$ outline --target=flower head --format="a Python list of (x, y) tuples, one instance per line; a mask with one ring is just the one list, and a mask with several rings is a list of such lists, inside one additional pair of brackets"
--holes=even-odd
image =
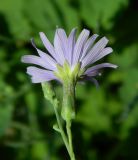
[(27, 72), (32, 78), (32, 82), (35, 83), (39, 83), (47, 81), (56, 80), (62, 82), (65, 80), (72, 78), (74, 81), (81, 80), (90, 80), (97, 84), (97, 80), (93, 77), (95, 77), (101, 74), (100, 73), (101, 69), (107, 67), (114, 68), (118, 67), (116, 65), (109, 63), (103, 63), (96, 65), (93, 66), (94, 63), (99, 60), (113, 51), (111, 47), (106, 47), (108, 40), (106, 37), (101, 38), (99, 41), (95, 42), (98, 36), (99, 35), (95, 34), (90, 37), (89, 38), (90, 32), (90, 31), (86, 29), (83, 29), (79, 36), (77, 40), (76, 39), (76, 33), (77, 29), (76, 28), (72, 29), (71, 33), (67, 36), (64, 30), (60, 28), (57, 28), (55, 34), (54, 41), (54, 45), (52, 45), (44, 33), (40, 32), (40, 37), (44, 46), (45, 46), (46, 50), (45, 52), (37, 48), (33, 40), (31, 40), (33, 46), (37, 51), (39, 55), (40, 56), (30, 55), (26, 55), (22, 57), (21, 61), (25, 63), (29, 63), (35, 65), (39, 66), (38, 67), (32, 66), (27, 67)]

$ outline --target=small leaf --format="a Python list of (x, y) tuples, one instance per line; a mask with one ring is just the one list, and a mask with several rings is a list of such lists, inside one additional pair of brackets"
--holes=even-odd
[(57, 124), (54, 124), (53, 127), (54, 130), (58, 132), (60, 132), (60, 130)]
[(44, 82), (46, 83), (42, 83), (42, 88), (44, 95), (44, 97), (52, 103), (55, 98), (55, 96), (56, 96), (51, 84), (48, 82)]

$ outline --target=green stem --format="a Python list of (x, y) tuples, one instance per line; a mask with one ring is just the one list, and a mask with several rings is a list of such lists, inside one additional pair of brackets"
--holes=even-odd
[(70, 156), (71, 160), (75, 160), (75, 157), (73, 149), (72, 139), (71, 126), (71, 121), (67, 121), (66, 124), (67, 133), (69, 142)]
[(68, 81), (67, 79), (67, 81), (63, 83), (63, 99), (62, 110), (61, 115), (62, 113), (62, 118), (65, 120), (66, 124), (66, 128), (68, 139), (70, 154), (70, 156), (71, 160), (75, 160), (75, 156), (74, 154), (72, 140), (71, 125), (72, 119), (76, 118), (75, 117), (75, 110), (74, 106), (75, 94), (75, 83), (74, 85), (73, 81)]
[(65, 145), (68, 152), (70, 155), (70, 151), (68, 141), (65, 133), (64, 132), (60, 118), (58, 113), (56, 104), (53, 104), (56, 117), (59, 129), (60, 129), (60, 132)]
[(66, 127), (67, 135), (65, 133), (62, 125), (61, 118), (58, 112), (58, 101), (56, 97), (55, 93), (50, 83), (44, 83), (43, 82), (42, 87), (44, 94), (45, 98), (51, 102), (54, 108), (54, 111), (56, 116), (58, 127), (58, 133), (59, 131), (61, 135), (67, 150), (71, 159), (71, 160), (75, 160), (75, 156), (73, 150), (72, 140), (71, 125), (72, 119), (76, 118), (75, 117), (74, 103), (75, 95), (75, 86), (73, 82), (74, 81), (68, 81), (67, 79), (66, 83), (63, 83), (63, 102), (61, 114), (63, 119), (64, 119), (66, 123)]
[(58, 109), (59, 105), (58, 107), (58, 101), (56, 97), (56, 95), (53, 89), (51, 84), (48, 82), (44, 83), (42, 83), (42, 87), (44, 95), (45, 98), (50, 101), (53, 106), (57, 121), (60, 134), (61, 134), (63, 140), (69, 154), (70, 154), (69, 146), (68, 141), (68, 140), (62, 126), (61, 120), (57, 109)]
[(71, 81), (66, 81), (63, 85), (63, 98), (62, 109), (61, 113), (62, 117), (65, 121), (69, 121), (75, 118), (75, 109), (74, 105), (75, 93), (75, 86), (73, 82)]

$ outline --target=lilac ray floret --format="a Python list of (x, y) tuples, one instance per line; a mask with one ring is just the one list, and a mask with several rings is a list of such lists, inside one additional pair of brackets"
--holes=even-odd
[(32, 76), (31, 78), (33, 83), (39, 83), (52, 80), (57, 79), (53, 73), (52, 71), (44, 70), (45, 69), (40, 69), (36, 67), (30, 66), (31, 67), (27, 67), (27, 73)]
[(87, 75), (89, 75), (93, 72), (95, 72), (99, 70), (99, 69), (106, 68), (117, 68), (117, 65), (116, 65), (109, 63), (101, 63), (103, 64), (99, 64), (91, 67), (86, 70), (85, 73)]
[(31, 41), (33, 46), (37, 51), (39, 55), (45, 62), (46, 63), (51, 67), (52, 67), (56, 68), (56, 64), (57, 62), (50, 56), (44, 52), (37, 48), (33, 40), (33, 38)]
[(95, 78), (91, 77), (86, 77), (85, 80), (93, 82), (95, 84), (96, 88), (99, 88), (99, 84), (97, 80)]
[(99, 60), (109, 54), (113, 52), (113, 49), (111, 47), (108, 47), (104, 48), (101, 52), (100, 50), (99, 55), (98, 53), (96, 57), (95, 55), (95, 58), (90, 62), (93, 63)]
[(95, 70), (89, 71), (86, 70), (86, 73), (85, 71), (83, 75), (85, 76), (94, 77), (98, 75), (100, 75), (100, 71), (99, 70)]
[(41, 38), (43, 44), (52, 57), (56, 59), (58, 62), (58, 57), (56, 55), (55, 50), (53, 46), (50, 42), (46, 36), (43, 32), (38, 33), (40, 34), (40, 38)]
[(95, 34), (91, 36), (87, 41), (84, 46), (84, 47), (81, 58), (80, 57), (80, 61), (83, 59), (88, 52), (88, 50), (89, 52), (92, 47), (94, 43), (98, 36), (99, 35)]
[(90, 33), (90, 31), (85, 29), (83, 29), (83, 30), (79, 36), (77, 41), (75, 45), (73, 56), (73, 64), (74, 66), (77, 62), (78, 63), (80, 56), (81, 56), (84, 45), (87, 40)]
[(85, 57), (83, 58), (82, 63), (82, 68), (92, 63), (92, 61), (97, 55), (101, 50), (102, 52), (102, 48), (103, 50), (104, 48), (107, 44), (108, 43), (108, 39), (105, 37), (104, 37), (100, 39), (93, 47)]
[(59, 64), (63, 65), (65, 61), (65, 58), (64, 53), (65, 55), (64, 50), (65, 52), (63, 45), (63, 44), (60, 38), (58, 31), (58, 29), (57, 29), (55, 34), (54, 41), (54, 46), (56, 54), (56, 55), (59, 59)]
[(68, 50), (67, 59), (69, 64), (71, 65), (72, 63), (74, 49), (75, 45), (76, 37), (76, 33), (77, 29), (75, 28), (73, 29), (72, 30), (68, 38)]
[(55, 70), (56, 68), (56, 66), (50, 65), (48, 61), (48, 63), (45, 62), (47, 61), (45, 61), (40, 57), (32, 55), (24, 55), (23, 57), (22, 55), (21, 61), (25, 63), (28, 63), (37, 65), (45, 68), (49, 70)]
[(68, 44), (67, 40), (68, 42), (67, 36), (64, 30), (62, 29), (57, 29), (57, 33), (59, 38), (60, 44), (61, 42), (61, 46), (63, 53), (63, 54), (65, 58), (66, 59), (67, 59), (68, 51)]

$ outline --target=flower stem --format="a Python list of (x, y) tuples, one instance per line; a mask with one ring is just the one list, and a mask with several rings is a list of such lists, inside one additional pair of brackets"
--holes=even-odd
[(65, 120), (66, 124), (66, 129), (68, 138), (69, 148), (70, 153), (69, 151), (69, 153), (71, 160), (75, 160), (75, 156), (74, 154), (72, 140), (71, 125), (72, 119), (76, 118), (75, 117), (75, 110), (74, 106), (75, 94), (75, 86), (73, 82), (74, 81), (67, 80), (67, 81), (63, 83), (63, 99), (62, 110), (61, 114), (63, 119)]
[(71, 160), (75, 160), (75, 157), (73, 149), (72, 139), (71, 126), (71, 121), (66, 121), (66, 126), (68, 138), (69, 142), (70, 156)]
[(56, 95), (52, 87), (52, 85), (48, 82), (44, 83), (42, 83), (42, 88), (44, 95), (45, 98), (50, 101), (53, 106), (56, 117), (59, 130), (58, 133), (59, 131), (61, 135), (67, 150), (70, 155), (70, 153), (69, 146), (67, 137), (63, 129), (63, 128), (62, 124), (61, 119), (58, 112), (59, 105), (58, 100), (57, 101)]
[(72, 81), (66, 81), (63, 85), (63, 98), (62, 109), (61, 113), (62, 117), (65, 121), (69, 121), (75, 118), (75, 109), (74, 105), (75, 93), (75, 87)]
[(65, 133), (64, 132), (60, 118), (57, 110), (57, 106), (54, 105), (56, 104), (53, 104), (56, 117), (59, 129), (60, 129), (60, 132), (65, 145), (68, 152), (70, 155), (70, 151), (68, 141)]
[[(71, 125), (72, 119), (75, 118), (74, 104), (75, 92), (75, 88), (73, 84), (74, 83), (67, 83), (70, 81), (66, 81), (68, 82), (63, 85), (63, 101), (62, 112), (61, 114), (63, 119), (65, 120), (66, 124), (66, 133), (64, 131), (63, 126), (61, 120), (61, 116), (60, 116), (58, 111), (59, 105), (59, 103), (56, 97), (54, 90), (52, 89), (52, 85), (49, 83), (44, 83), (43, 82), (42, 87), (44, 94), (45, 98), (50, 101), (53, 106), (57, 121), (57, 123), (58, 127), (55, 130), (59, 132), (61, 135), (64, 143), (69, 154), (71, 160), (75, 160), (75, 156), (73, 150), (72, 140)], [(67, 133), (67, 135), (65, 134)]]

